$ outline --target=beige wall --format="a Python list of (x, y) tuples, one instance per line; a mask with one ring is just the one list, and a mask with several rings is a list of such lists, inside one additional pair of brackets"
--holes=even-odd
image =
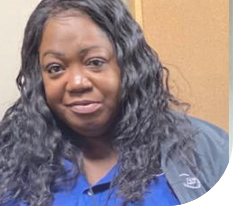
[[(179, 98), (190, 103), (192, 105), (190, 113), (194, 115), (212, 122), (227, 130), (228, 130), (228, 96), (229, 92), (228, 87), (228, 30), (228, 0), (177, 0), (173, 1), (163, 0), (136, 0), (132, 5), (135, 10), (136, 19), (139, 21), (151, 46), (157, 51), (164, 65), (170, 69), (173, 91)], [(0, 0), (0, 63), (1, 67), (0, 76), (0, 119), (6, 108), (17, 99), (18, 93), (15, 84), (15, 79), (20, 66), (20, 49), (22, 41), (24, 27), (29, 15), (33, 9), (40, 0)]]
[(18, 96), (18, 93), (15, 82), (15, 79), (19, 70), (20, 64), (20, 51), (23, 37), (23, 33), (26, 22), (30, 14), (36, 5), (40, 0), (0, 0), (0, 62), (0, 92), (1, 96), (0, 101), (0, 119), (2, 118), (3, 114), (8, 107), (15, 101)]
[[(151, 46), (157, 51), (162, 62), (171, 72), (171, 85), (173, 93), (180, 99), (191, 104), (190, 114), (212, 122), (228, 131), (229, 123), (228, 124), (229, 116), (229, 0), (177, 0), (173, 1), (163, 0), (134, 0), (138, 4), (136, 13), (140, 14), (140, 22), (144, 30), (147, 39)], [(141, 6), (138, 5), (141, 1)]]

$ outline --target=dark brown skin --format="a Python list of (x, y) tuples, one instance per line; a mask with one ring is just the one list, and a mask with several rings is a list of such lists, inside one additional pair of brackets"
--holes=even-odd
[(110, 146), (108, 140), (110, 133), (110, 128), (116, 116), (118, 110), (119, 98), (121, 91), (120, 70), (117, 64), (116, 57), (113, 47), (105, 33), (87, 16), (78, 12), (72, 14), (66, 13), (61, 14), (56, 17), (49, 19), (44, 30), (42, 40), (39, 51), (41, 68), (47, 103), (53, 112), (65, 123), (82, 137), (85, 143), (83, 148), (84, 156), (83, 165), (84, 163), (84, 171), (90, 184), (95, 184), (117, 163), (117, 155)]

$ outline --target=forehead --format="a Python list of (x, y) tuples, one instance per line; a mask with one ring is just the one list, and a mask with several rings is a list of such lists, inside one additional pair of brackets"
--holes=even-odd
[(47, 21), (44, 28), (42, 39), (40, 47), (47, 47), (50, 45), (58, 46), (65, 42), (70, 42), (75, 41), (73, 42), (80, 45), (78, 46), (83, 46), (87, 45), (87, 46), (98, 43), (106, 46), (109, 50), (113, 50), (113, 47), (108, 37), (104, 31), (87, 15), (81, 12), (77, 11), (67, 11), (51, 16)]

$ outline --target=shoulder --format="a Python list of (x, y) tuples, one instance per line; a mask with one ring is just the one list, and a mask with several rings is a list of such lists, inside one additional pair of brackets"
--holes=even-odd
[(191, 124), (194, 128), (198, 130), (198, 134), (199, 134), (206, 137), (207, 138), (211, 141), (215, 141), (217, 143), (221, 143), (222, 145), (226, 145), (224, 144), (228, 143), (228, 136), (227, 132), (226, 132), (222, 129), (215, 125), (209, 122), (193, 117), (189, 116), (189, 121), (190, 119)]
[(195, 157), (196, 163), (198, 167), (205, 177), (209, 177), (209, 182), (211, 187), (219, 180), (225, 171), (229, 161), (229, 140), (228, 135), (225, 131), (211, 123), (193, 117), (189, 117), (192, 126), (196, 132), (195, 135)]
[(220, 179), (224, 173), (227, 167), (229, 160), (229, 141), (227, 133), (223, 130), (216, 126), (208, 122), (189, 116), (188, 118), (189, 124), (180, 125), (181, 128), (184, 129), (184, 127), (189, 127), (189, 131), (193, 133), (193, 143), (194, 143), (192, 148), (193, 150), (191, 158), (188, 159), (192, 161), (192, 164), (188, 164), (188, 163), (181, 160), (180, 156), (174, 155), (169, 158), (167, 162), (163, 161), (163, 170), (168, 181), (170, 185), (182, 204), (189, 202), (196, 199), (204, 194), (216, 184)]
[(189, 117), (190, 122), (195, 132), (196, 151), (200, 153), (204, 153), (208, 154), (208, 153), (212, 154), (213, 157), (223, 155), (224, 157), (228, 157), (229, 144), (229, 140), (227, 132), (226, 132), (220, 128), (213, 124), (203, 120), (193, 117)]

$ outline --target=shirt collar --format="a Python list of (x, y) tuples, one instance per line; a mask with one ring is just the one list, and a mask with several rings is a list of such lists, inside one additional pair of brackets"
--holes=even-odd
[[(74, 190), (78, 190), (83, 193), (86, 193), (91, 187), (94, 193), (108, 189), (109, 189), (111, 182), (115, 177), (118, 173), (118, 164), (115, 164), (108, 173), (94, 185), (90, 185), (87, 180), (86, 176), (84, 174), (80, 174), (77, 180)], [(72, 169), (74, 166), (74, 164), (70, 161), (65, 159), (64, 161), (64, 165), (67, 171), (72, 171)]]

